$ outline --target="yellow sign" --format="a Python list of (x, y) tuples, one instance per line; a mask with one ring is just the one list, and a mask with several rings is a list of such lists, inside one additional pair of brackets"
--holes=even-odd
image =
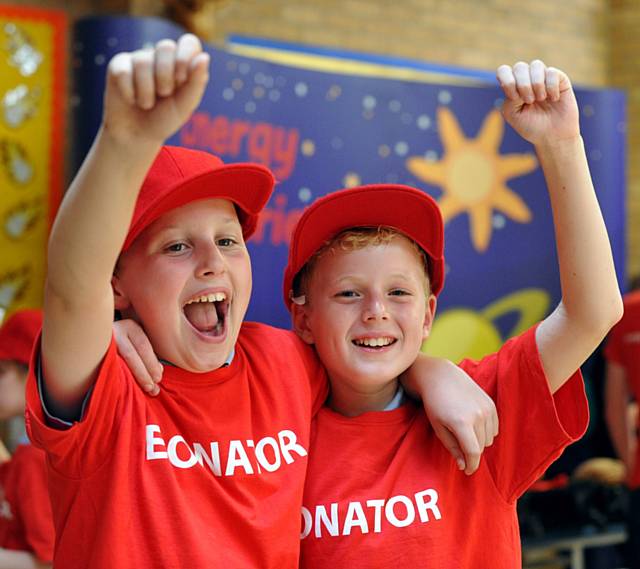
[(20, 7), (0, 6), (0, 312), (9, 313), (19, 308), (41, 306), (46, 262), (46, 245), (50, 225), (60, 200), (63, 177), (65, 75), (65, 47), (66, 21), (62, 12)]

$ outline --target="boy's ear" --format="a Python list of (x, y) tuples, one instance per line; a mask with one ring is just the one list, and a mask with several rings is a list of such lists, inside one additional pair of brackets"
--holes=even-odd
[(119, 279), (116, 275), (112, 275), (111, 284), (114, 296), (114, 308), (117, 310), (122, 311), (130, 307), (130, 302), (127, 296), (122, 290)]
[(436, 309), (437, 305), (437, 300), (434, 294), (430, 294), (427, 300), (425, 313), (425, 317), (423, 325), (423, 341), (429, 337), (435, 316)]
[(308, 309), (306, 305), (300, 305), (293, 303), (292, 306), (292, 318), (294, 330), (304, 342), (310, 345), (314, 343), (313, 333), (308, 323)]

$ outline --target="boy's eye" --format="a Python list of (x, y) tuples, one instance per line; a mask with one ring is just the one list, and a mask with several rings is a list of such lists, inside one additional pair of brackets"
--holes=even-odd
[(337, 297), (346, 298), (355, 298), (359, 296), (359, 295), (356, 291), (350, 290), (339, 291), (335, 296)]
[(182, 252), (186, 249), (186, 244), (181, 242), (180, 242), (169, 245), (165, 250), (168, 252), (177, 253)]
[(403, 289), (392, 289), (389, 294), (392, 296), (409, 296), (412, 294), (408, 291)]
[(236, 239), (230, 238), (222, 238), (217, 240), (217, 245), (221, 247), (230, 247), (237, 243)]

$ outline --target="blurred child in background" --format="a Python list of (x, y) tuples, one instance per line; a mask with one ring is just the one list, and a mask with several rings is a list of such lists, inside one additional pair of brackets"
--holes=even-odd
[[(32, 446), (23, 435), (11, 456), (2, 443), (5, 461), (0, 460), (0, 569), (26, 569), (50, 567), (53, 556), (54, 533), (48, 487), (44, 452)], [(25, 406), (25, 388), (31, 349), (42, 324), (42, 316), (40, 310), (22, 310), (12, 314), (0, 328), (0, 421), (21, 420)]]

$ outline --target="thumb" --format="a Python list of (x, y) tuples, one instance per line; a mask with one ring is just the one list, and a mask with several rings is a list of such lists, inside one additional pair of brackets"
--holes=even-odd
[(465, 470), (466, 465), (463, 453), (455, 437), (446, 427), (440, 426), (434, 429), (438, 438), (455, 460), (459, 470)]
[(180, 88), (176, 95), (176, 105), (181, 113), (186, 116), (190, 115), (199, 105), (207, 85), (209, 77), (209, 71), (210, 57), (208, 53), (201, 52), (191, 61), (188, 79)]

